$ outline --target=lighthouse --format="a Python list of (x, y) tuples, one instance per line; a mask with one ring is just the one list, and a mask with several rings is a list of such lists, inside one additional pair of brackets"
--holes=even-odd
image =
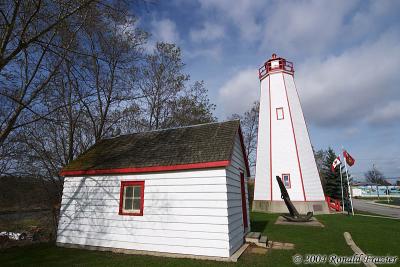
[(265, 62), (259, 70), (260, 87), (261, 91), (260, 101), (258, 137), (255, 182), (253, 210), (265, 212), (288, 212), (287, 208), (281, 197), (280, 189), (275, 177), (280, 176), (294, 205), (301, 214), (311, 211), (315, 213), (329, 213), (328, 207), (326, 203), (309, 136), (294, 78), (294, 68), (293, 63), (273, 54), (271, 59)]

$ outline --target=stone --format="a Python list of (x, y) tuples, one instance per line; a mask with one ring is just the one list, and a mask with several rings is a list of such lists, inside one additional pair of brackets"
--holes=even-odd
[(260, 232), (250, 232), (246, 235), (245, 240), (246, 242), (257, 243), (259, 241), (261, 234)]
[(279, 216), (275, 223), (275, 224), (282, 225), (286, 225), (303, 226), (321, 227), (323, 227), (325, 226), (314, 217), (311, 218), (311, 221), (305, 222), (294, 222), (288, 221), (284, 218), (281, 216)]

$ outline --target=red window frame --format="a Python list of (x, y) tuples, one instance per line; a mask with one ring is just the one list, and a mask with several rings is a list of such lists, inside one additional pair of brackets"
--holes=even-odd
[[(119, 214), (119, 215), (138, 216), (143, 216), (144, 198), (144, 181), (121, 181), (120, 192)], [(141, 188), (141, 192), (140, 207), (139, 212), (133, 212), (135, 213), (128, 212), (124, 212), (123, 209), (124, 198), (123, 200), (124, 194), (124, 188), (127, 186), (140, 186)]]
[[(277, 120), (284, 120), (284, 112), (283, 107), (278, 107), (280, 108), (276, 108), (276, 116)], [(281, 110), (282, 114), (282, 118), (279, 118), (278, 113), (279, 115), (278, 111)]]
[[(283, 184), (284, 184), (286, 188), (291, 188), (291, 183), (290, 174), (289, 173), (285, 173), (283, 174), (282, 175), (282, 179), (281, 177)], [(289, 186), (286, 186), (284, 179), (284, 176), (288, 176)]]

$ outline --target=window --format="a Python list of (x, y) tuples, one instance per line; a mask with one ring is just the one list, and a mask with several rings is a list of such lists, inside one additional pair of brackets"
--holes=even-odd
[(276, 108), (276, 112), (277, 120), (283, 120), (284, 118), (284, 114), (283, 107), (279, 107), (281, 108)]
[(282, 181), (286, 188), (291, 188), (290, 174), (282, 174)]
[(144, 181), (122, 181), (121, 184), (120, 194), (119, 215), (143, 216), (144, 192)]

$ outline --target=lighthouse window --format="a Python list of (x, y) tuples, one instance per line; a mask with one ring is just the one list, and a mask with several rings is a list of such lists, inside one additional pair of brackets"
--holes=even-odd
[(283, 107), (279, 107), (281, 108), (276, 108), (276, 112), (277, 120), (283, 120), (284, 118), (284, 114)]
[(286, 188), (291, 188), (290, 174), (282, 174), (282, 178), (283, 184), (284, 184)]

